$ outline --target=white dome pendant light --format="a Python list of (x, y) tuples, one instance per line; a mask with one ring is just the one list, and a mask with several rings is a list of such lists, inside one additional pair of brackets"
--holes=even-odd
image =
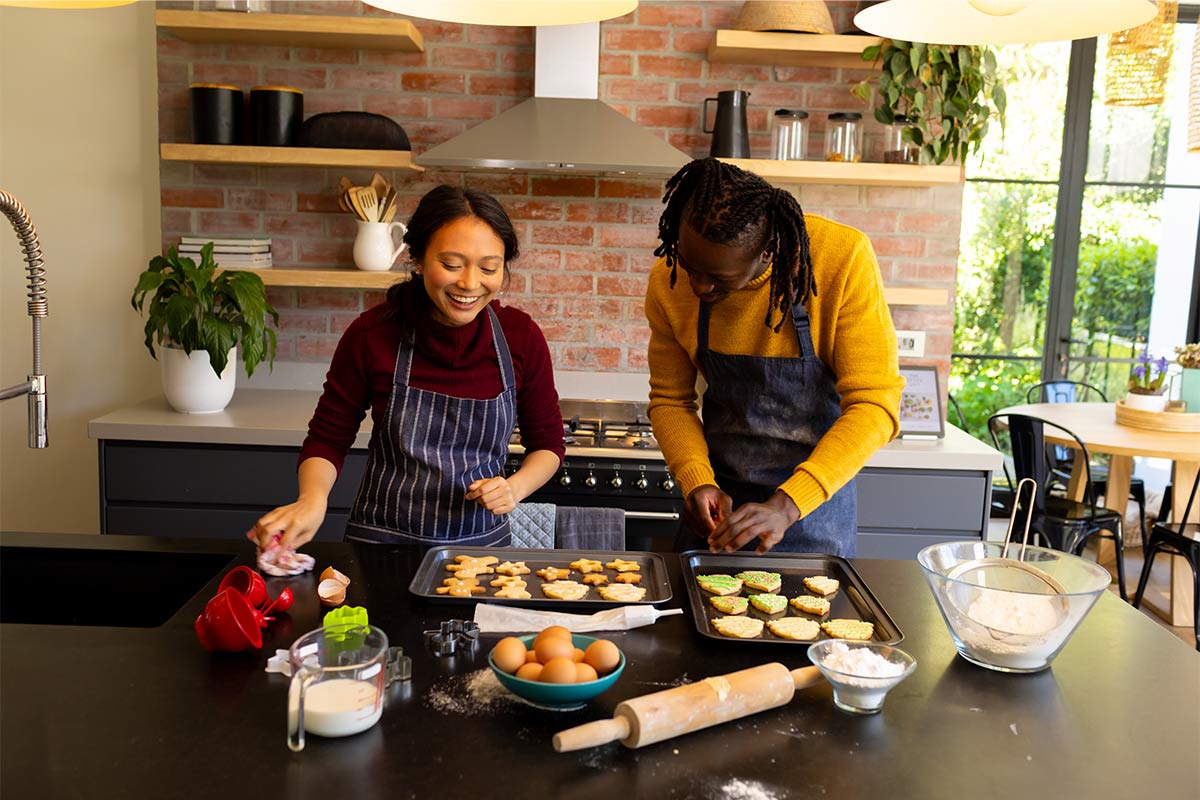
[(455, 23), (502, 26), (542, 26), (565, 25), (606, 20), (628, 14), (637, 7), (637, 0), (362, 0), (368, 5), (387, 11), (407, 16)]

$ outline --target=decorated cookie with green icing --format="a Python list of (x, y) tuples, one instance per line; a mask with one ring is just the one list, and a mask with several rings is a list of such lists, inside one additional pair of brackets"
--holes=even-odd
[(738, 615), (747, 613), (749, 603), (747, 599), (742, 597), (715, 596), (709, 598), (711, 605), (719, 612), (730, 615)]
[(782, 586), (781, 573), (758, 571), (746, 571), (737, 574), (735, 577), (742, 580), (747, 588), (767, 593), (774, 593)]
[(743, 583), (741, 579), (726, 575), (698, 575), (696, 579), (701, 589), (710, 593), (723, 596), (737, 594), (741, 590)]
[(774, 614), (782, 612), (786, 609), (788, 600), (785, 596), (769, 593), (762, 594), (749, 595), (749, 602), (757, 609), (769, 614)]

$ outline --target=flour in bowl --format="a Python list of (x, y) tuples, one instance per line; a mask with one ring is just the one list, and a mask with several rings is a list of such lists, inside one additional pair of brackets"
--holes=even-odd
[(892, 662), (868, 648), (853, 648), (839, 642), (832, 645), (821, 663), (826, 667), (841, 673), (862, 677), (879, 678), (894, 677), (904, 672), (904, 665)]
[(1026, 636), (1040, 636), (1054, 630), (1058, 625), (1059, 621), (1054, 598), (1048, 596), (996, 591), (983, 591), (968, 607), (967, 616), (974, 621), (994, 630)]

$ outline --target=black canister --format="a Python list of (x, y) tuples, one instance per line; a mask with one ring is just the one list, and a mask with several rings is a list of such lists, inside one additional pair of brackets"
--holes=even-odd
[(261, 146), (295, 146), (303, 117), (303, 93), (299, 89), (282, 86), (258, 86), (250, 89), (250, 144)]
[(191, 104), (192, 140), (197, 144), (237, 145), (241, 142), (243, 94), (237, 87), (219, 84), (194, 84), (189, 87)]
[(709, 102), (717, 102), (717, 109), (713, 129), (702, 126), (703, 132), (713, 134), (710, 150), (710, 157), (750, 158), (750, 151), (747, 118), (747, 102), (751, 92), (741, 90), (719, 91), (717, 98), (706, 98), (703, 105), (705, 121)]

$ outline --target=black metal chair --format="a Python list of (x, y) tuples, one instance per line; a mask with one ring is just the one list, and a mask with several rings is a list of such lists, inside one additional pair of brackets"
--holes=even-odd
[(1197, 651), (1200, 651), (1200, 524), (1187, 522), (1196, 499), (1200, 480), (1200, 472), (1198, 472), (1183, 514), (1178, 523), (1156, 522), (1152, 527), (1146, 549), (1146, 554), (1137, 589), (1132, 603), (1135, 608), (1139, 607), (1150, 575), (1154, 558), (1161, 552), (1183, 557), (1190, 565), (1193, 576), (1193, 601), (1194, 633)]
[[(1098, 387), (1082, 382), (1058, 380), (1035, 384), (1026, 393), (1026, 403), (1108, 402), (1104, 392)], [(1051, 480), (1065, 487), (1069, 485), (1074, 459), (1069, 449), (1061, 446), (1050, 445), (1054, 461)], [(1136, 502), (1139, 512), (1139, 524), (1144, 550), (1147, 537), (1145, 522), (1146, 493), (1143, 479), (1134, 477), (1130, 480), (1130, 497)], [(1092, 480), (1096, 483), (1091, 487), (1096, 496), (1103, 494), (1107, 486), (1108, 468), (1104, 465), (1091, 465)]]
[[(1011, 456), (1016, 480), (1032, 478), (1038, 485), (1030, 528), (1049, 547), (1077, 555), (1081, 554), (1091, 537), (1112, 539), (1115, 544), (1119, 592), (1122, 600), (1127, 600), (1123, 551), (1123, 519), (1120, 513), (1096, 505), (1086, 446), (1074, 433), (1053, 423), (1023, 414), (996, 414), (988, 418), (988, 430), (997, 449)], [(1053, 428), (1074, 441), (1084, 454), (1085, 482), (1085, 497), (1082, 503), (1048, 493), (1051, 466), (1044, 434), (1045, 427)], [(1006, 462), (1005, 473), (1011, 489), (1014, 476), (1010, 475)], [(1006, 434), (1009, 446), (1005, 448), (1001, 436)]]

